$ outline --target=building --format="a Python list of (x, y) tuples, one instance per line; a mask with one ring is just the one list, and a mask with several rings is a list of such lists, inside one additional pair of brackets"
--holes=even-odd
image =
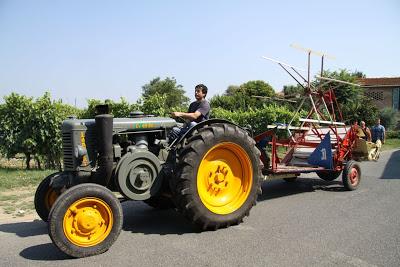
[(382, 109), (387, 107), (392, 108), (400, 112), (400, 77), (396, 77), (390, 78), (384, 77), (382, 78), (361, 78), (357, 79), (357, 81), (365, 91), (364, 92), (365, 95), (373, 99), (378, 108)]

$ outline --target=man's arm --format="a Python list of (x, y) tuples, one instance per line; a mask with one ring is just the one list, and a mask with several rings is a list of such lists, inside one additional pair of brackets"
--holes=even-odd
[(172, 112), (171, 115), (173, 118), (177, 118), (178, 117), (192, 121), (196, 120), (198, 118), (202, 115), (200, 111), (196, 111), (192, 113), (178, 112)]
[(366, 129), (367, 137), (367, 141), (371, 142), (371, 137), (372, 137), (370, 129), (367, 127)]

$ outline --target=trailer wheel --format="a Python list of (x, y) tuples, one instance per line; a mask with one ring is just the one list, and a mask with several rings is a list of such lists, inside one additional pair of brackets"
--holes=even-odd
[(260, 152), (255, 146), (254, 140), (242, 129), (236, 126), (228, 124), (213, 124), (213, 125), (200, 129), (197, 134), (191, 137), (184, 148), (180, 152), (177, 173), (172, 184), (177, 188), (170, 188), (174, 194), (174, 202), (179, 210), (190, 220), (204, 229), (216, 229), (240, 223), (244, 217), (249, 215), (249, 211), (256, 203), (257, 194), (261, 193), (261, 175), (262, 164), (260, 160)]
[(38, 187), (37, 187), (34, 198), (34, 203), (35, 209), (40, 218), (45, 222), (49, 221), (48, 220), (49, 213), (52, 206), (60, 194), (56, 191), (51, 187), (50, 188), (50, 183), (52, 178), (59, 174), (60, 173), (53, 173), (42, 180)]
[(361, 169), (359, 165), (356, 161), (352, 160), (351, 160), (347, 162), (342, 175), (343, 184), (346, 189), (350, 191), (357, 189), (359, 185), (361, 178)]
[(63, 252), (68, 255), (77, 258), (85, 257), (100, 254), (108, 250), (118, 237), (122, 228), (123, 220), (122, 208), (119, 201), (110, 190), (100, 185), (87, 183), (75, 186), (64, 192), (55, 202), (50, 212), (48, 229), (50, 237), (55, 245)]
[(342, 172), (343, 171), (320, 171), (315, 173), (322, 179), (326, 181), (332, 181), (338, 178)]

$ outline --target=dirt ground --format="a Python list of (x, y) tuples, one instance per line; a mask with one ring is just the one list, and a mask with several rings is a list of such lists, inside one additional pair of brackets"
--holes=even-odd
[(33, 203), (35, 188), (19, 188), (21, 189), (16, 189), (0, 192), (0, 225), (7, 222), (20, 221), (29, 221), (34, 220), (39, 218), (34, 209), (34, 205)]

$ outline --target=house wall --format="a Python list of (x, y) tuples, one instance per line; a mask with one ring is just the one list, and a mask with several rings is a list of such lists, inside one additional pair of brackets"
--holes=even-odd
[(377, 87), (379, 88), (365, 88), (364, 94), (369, 97), (373, 99), (374, 102), (380, 110), (387, 107), (392, 108), (393, 106), (393, 88), (389, 87), (381, 88)]

